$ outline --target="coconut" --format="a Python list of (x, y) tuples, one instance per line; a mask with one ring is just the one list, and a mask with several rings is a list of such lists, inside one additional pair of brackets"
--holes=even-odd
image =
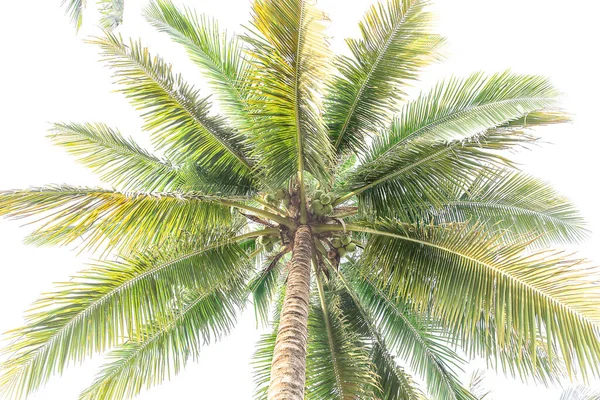
[(331, 203), (331, 196), (327, 194), (323, 194), (320, 198), (320, 200), (323, 205), (327, 205)]
[(265, 201), (269, 203), (274, 203), (276, 200), (274, 195), (272, 194), (267, 194), (264, 198)]
[(333, 207), (329, 204), (324, 206), (322, 211), (322, 215), (327, 215), (332, 213), (333, 211)]
[(344, 235), (341, 237), (341, 241), (344, 246), (350, 244), (352, 240), (352, 238), (348, 235)]
[(340, 238), (333, 238), (331, 241), (332, 244), (334, 248), (341, 248), (343, 246), (341, 241)]
[(273, 243), (269, 243), (265, 245), (264, 244), (264, 248), (266, 252), (270, 252), (273, 251), (274, 247)]
[(283, 189), (279, 189), (275, 194), (275, 198), (280, 201), (284, 199), (286, 196), (286, 194)]
[(314, 199), (320, 199), (321, 197), (324, 193), (323, 191), (319, 190), (318, 190), (314, 193), (313, 198)]
[(342, 248), (337, 249), (338, 253), (340, 257), (344, 257), (345, 256), (347, 252), (346, 249), (342, 247)]
[(258, 241), (263, 246), (268, 244), (269, 242), (270, 244), (270, 238), (267, 236), (259, 236)]
[(311, 204), (313, 210), (318, 211), (320, 211), (324, 209), (322, 202), (318, 200), (313, 200)]
[(355, 251), (357, 247), (356, 244), (352, 242), (345, 246), (344, 247), (347, 251), (351, 253)]

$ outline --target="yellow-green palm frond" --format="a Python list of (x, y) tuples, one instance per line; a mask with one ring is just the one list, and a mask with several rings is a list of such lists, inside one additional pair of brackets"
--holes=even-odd
[(474, 400), (473, 396), (461, 385), (457, 373), (462, 371), (465, 361), (451, 349), (451, 340), (445, 333), (441, 325), (426, 316), (418, 315), (412, 310), (410, 305), (390, 296), (369, 280), (359, 276), (355, 276), (350, 281), (351, 288), (355, 293), (359, 302), (358, 306), (365, 310), (380, 332), (385, 344), (386, 349), (408, 363), (413, 371), (426, 382), (428, 394), (435, 399)]
[(342, 305), (342, 300), (337, 292), (339, 287), (333, 282), (323, 284), (318, 282), (318, 292), (313, 296), (311, 308), (309, 315), (309, 337), (308, 341), (306, 393), (308, 398), (317, 400), (369, 398), (377, 387), (377, 377), (374, 372), (370, 360), (368, 349), (350, 326), (355, 322), (350, 320), (343, 314)]
[(122, 24), (123, 20), (124, 6), (124, 0), (99, 0), (98, 3), (100, 7), (100, 11), (102, 16), (100, 22), (101, 26), (106, 29), (111, 30), (117, 27)]
[(322, 21), (325, 17), (307, 0), (255, 0), (252, 5), (252, 22), (253, 32), (244, 39), (251, 45), (247, 53), (257, 72), (250, 78), (257, 93), (249, 109), (253, 120), (248, 130), (255, 152), (273, 185), (282, 184), (299, 174), (302, 181), (304, 170), (320, 178), (326, 177), (332, 152), (320, 109), (320, 94), (327, 62), (327, 50)]
[(459, 323), (466, 335), (474, 335), (483, 317), (486, 324), (492, 317), (496, 327), (496, 340), (500, 346), (517, 338), (518, 345), (529, 344), (531, 355), (535, 357), (539, 337), (543, 337), (549, 345), (556, 345), (558, 354), (563, 360), (570, 376), (580, 373), (585, 377), (600, 374), (600, 312), (597, 307), (600, 296), (600, 287), (594, 281), (597, 270), (585, 265), (582, 260), (572, 259), (559, 252), (545, 251), (526, 253), (530, 240), (511, 241), (502, 232), (492, 236), (483, 225), (465, 223), (421, 226), (405, 224), (393, 220), (377, 221), (368, 227), (352, 226), (347, 227), (372, 234), (363, 256), (364, 265), (370, 266), (367, 272), (374, 281), (388, 285), (397, 296), (410, 300), (415, 308), (425, 310), (445, 321), (448, 326), (458, 330)]
[(438, 58), (437, 51), (444, 39), (430, 32), (431, 13), (424, 11), (429, 1), (417, 0), (392, 0), (378, 3), (370, 8), (360, 25), (361, 39), (347, 39), (353, 58), (343, 56), (336, 59), (339, 74), (331, 83), (327, 97), (326, 117), (335, 151), (342, 152), (346, 150), (361, 151), (367, 148), (366, 136), (385, 126), (403, 98), (402, 86), (415, 79), (422, 68)]
[(145, 129), (151, 131), (153, 142), (158, 149), (164, 150), (166, 156), (178, 164), (191, 163), (199, 164), (216, 181), (231, 186), (238, 186), (238, 194), (251, 192), (254, 187), (253, 163), (248, 157), (248, 152), (241, 134), (228, 127), (223, 118), (209, 115), (210, 104), (206, 98), (200, 98), (198, 90), (186, 83), (180, 75), (173, 75), (171, 67), (158, 57), (152, 57), (148, 51), (140, 42), (132, 41), (125, 45), (121, 37), (107, 32), (105, 38), (97, 38), (91, 42), (100, 46), (105, 62), (116, 71), (114, 75), (118, 82), (123, 85), (122, 91), (138, 109), (144, 110)]
[(64, 148), (71, 154), (76, 157), (78, 162), (91, 169), (100, 176), (102, 180), (122, 190), (134, 190), (151, 192), (156, 191), (166, 191), (180, 189), (184, 183), (177, 167), (168, 161), (159, 158), (142, 148), (132, 140), (122, 136), (119, 131), (102, 124), (56, 123), (53, 127), (50, 137), (53, 143)]
[(237, 312), (245, 306), (246, 294), (242, 280), (233, 279), (224, 287), (184, 291), (185, 300), (182, 304), (174, 306), (169, 313), (151, 322), (139, 335), (140, 340), (131, 340), (107, 354), (108, 361), (101, 369), (92, 385), (81, 393), (80, 400), (106, 399), (119, 400), (128, 399), (178, 373), (185, 367), (190, 360), (197, 360), (203, 346), (220, 339), (231, 331), (235, 325)]
[(274, 303), (271, 320), (271, 333), (263, 334), (256, 345), (256, 349), (251, 362), (254, 370), (253, 374), (255, 385), (255, 389), (253, 397), (256, 400), (267, 400), (267, 393), (271, 375), (271, 368), (276, 340), (279, 327), (282, 306), (285, 297), (286, 285), (280, 285)]
[(37, 242), (41, 244), (66, 244), (81, 240), (85, 248), (95, 249), (100, 248), (107, 250), (114, 249), (124, 252), (160, 244), (171, 238), (181, 237), (187, 233), (194, 234), (218, 227), (230, 225), (234, 220), (230, 202), (222, 198), (194, 193), (152, 193), (120, 192), (103, 189), (82, 188), (69, 186), (50, 186), (41, 188), (0, 192), (0, 214), (15, 218), (30, 218), (36, 216), (36, 222), (44, 222), (33, 235), (39, 235)]
[[(418, 98), (405, 104), (394, 122), (389, 134), (381, 137), (374, 141), (372, 149), (368, 152), (367, 159), (371, 160), (385, 157), (388, 153), (414, 139), (424, 137), (429, 140), (448, 141), (467, 138), (491, 128), (501, 126), (514, 121), (523, 121), (528, 125), (544, 125), (568, 120), (564, 114), (551, 109), (557, 106), (560, 94), (547, 78), (534, 75), (521, 75), (508, 71), (491, 75), (478, 72), (464, 78), (453, 77), (440, 82), (431, 89), (422, 93)], [(526, 116), (531, 113), (535, 113), (528, 122)]]
[(4, 392), (17, 398), (25, 397), (45, 383), (52, 375), (61, 374), (68, 366), (80, 363), (95, 353), (102, 352), (127, 340), (141, 340), (141, 335), (149, 333), (144, 327), (160, 315), (168, 314), (173, 306), (185, 302), (180, 293), (182, 289), (217, 288), (236, 277), (242, 276), (248, 268), (247, 254), (235, 243), (235, 230), (217, 230), (209, 234), (179, 239), (149, 251), (111, 261), (98, 262), (90, 269), (80, 273), (67, 282), (58, 284), (58, 290), (46, 294), (34, 304), (27, 316), (27, 324), (23, 327), (9, 332), (8, 338), (14, 341), (2, 351), (10, 357), (3, 363), (0, 378), (0, 386)]
[(66, 14), (70, 17), (71, 21), (75, 26), (78, 31), (81, 26), (83, 17), (83, 11), (86, 5), (86, 0), (63, 0), (62, 5), (66, 10)]
[(237, 128), (243, 128), (248, 122), (247, 104), (252, 94), (248, 79), (250, 73), (251, 65), (245, 58), (244, 47), (241, 41), (234, 35), (229, 37), (226, 32), (220, 30), (216, 21), (203, 15), (198, 16), (194, 11), (185, 7), (180, 9), (169, 0), (154, 0), (145, 10), (146, 19), (160, 31), (168, 34), (174, 41), (183, 45), (187, 51), (192, 61), (199, 65), (207, 77), (226, 115), (235, 122)]
[(565, 244), (582, 241), (588, 236), (585, 222), (574, 204), (545, 182), (521, 172), (506, 170), (482, 170), (482, 171), (463, 187), (457, 186), (455, 192), (451, 194), (437, 206), (412, 203), (406, 210), (406, 218), (412, 222), (431, 221), (437, 224), (470, 221), (481, 221), (487, 223), (491, 230), (500, 229), (516, 235), (540, 235), (533, 245), (542, 246), (557, 243)]
[(265, 265), (248, 284), (249, 289), (252, 295), (254, 310), (256, 315), (257, 323), (261, 322), (265, 324), (269, 322), (269, 315), (271, 306), (276, 296), (278, 288), (282, 285), (281, 279), (284, 275), (283, 271), (284, 267), (282, 262), (280, 253), (273, 257), (267, 258)]
[(390, 400), (425, 400), (425, 396), (411, 375), (398, 365), (388, 346), (378, 326), (378, 316), (370, 312), (362, 303), (356, 291), (351, 284), (354, 278), (350, 264), (345, 262), (340, 269), (330, 268), (330, 271), (338, 277), (345, 292), (341, 294), (343, 312), (347, 317), (351, 327), (362, 340), (369, 343), (370, 349), (370, 361), (377, 380), (370, 398)]
[(514, 167), (514, 163), (502, 154), (504, 152), (526, 148), (535, 142), (536, 138), (526, 133), (505, 128), (496, 128), (488, 131), (481, 135), (462, 141), (440, 142), (432, 143), (425, 141), (413, 142), (406, 146), (398, 147), (386, 158), (362, 163), (353, 171), (348, 174), (347, 187), (339, 189), (341, 193), (349, 193), (339, 199), (338, 204), (356, 195), (358, 199), (359, 207), (366, 215), (373, 214), (381, 216), (397, 215), (406, 216), (412, 209), (424, 206), (439, 207), (457, 191), (466, 190), (474, 177), (483, 173), (491, 175), (499, 168)]

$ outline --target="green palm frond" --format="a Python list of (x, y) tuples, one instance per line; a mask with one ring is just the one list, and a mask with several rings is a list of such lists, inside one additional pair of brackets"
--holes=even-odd
[[(448, 329), (448, 335), (452, 337), (454, 342), (472, 358), (476, 357), (485, 359), (488, 367), (525, 382), (533, 381), (548, 386), (559, 383), (561, 379), (565, 377), (565, 367), (557, 351), (556, 343), (550, 343), (539, 335), (535, 340), (535, 346), (521, 339), (518, 331), (513, 329), (510, 337), (500, 344), (498, 340), (496, 323), (493, 318), (482, 316), (474, 332), (466, 332), (459, 323)], [(514, 360), (519, 360), (518, 364)]]
[[(429, 91), (421, 94), (417, 99), (405, 104), (394, 122), (389, 134), (377, 138), (368, 154), (369, 160), (385, 157), (396, 149), (415, 139), (424, 137), (429, 140), (448, 141), (464, 139), (483, 132), (488, 129), (504, 125), (513, 121), (526, 121), (528, 126), (536, 123), (544, 125), (551, 123), (565, 121), (565, 114), (548, 109), (556, 106), (559, 94), (547, 78), (533, 75), (521, 75), (506, 71), (489, 76), (482, 73), (475, 73), (465, 78), (452, 77), (439, 83)], [(526, 115), (534, 113), (533, 117), (527, 120)], [(549, 114), (543, 114), (547, 109)]]
[(23, 327), (9, 332), (9, 338), (15, 341), (3, 350), (4, 354), (9, 354), (9, 358), (2, 366), (0, 385), (5, 393), (23, 398), (42, 385), (54, 374), (60, 374), (70, 365), (80, 363), (95, 353), (104, 351), (127, 340), (140, 340), (141, 328), (158, 316), (166, 314), (172, 306), (183, 302), (180, 293), (182, 288), (193, 290), (200, 288), (217, 287), (237, 276), (241, 276), (248, 268), (247, 256), (235, 242), (234, 231), (216, 231), (203, 237), (191, 237), (173, 242), (150, 251), (114, 261), (99, 262), (90, 269), (80, 273), (67, 282), (58, 285), (58, 290), (47, 294), (35, 303), (27, 317), (27, 324)]
[(123, 190), (137, 190), (150, 192), (175, 190), (181, 188), (183, 184), (183, 179), (178, 172), (178, 168), (168, 161), (160, 159), (142, 148), (132, 140), (124, 137), (118, 131), (103, 124), (96, 124), (56, 123), (53, 127), (50, 137), (53, 143), (64, 148), (71, 154), (76, 157), (78, 162), (91, 169), (100, 176), (102, 180)]
[(464, 189), (457, 186), (455, 191), (437, 206), (412, 203), (407, 213), (416, 212), (412, 215), (407, 215), (412, 222), (431, 221), (437, 224), (466, 221), (484, 221), (498, 229), (505, 230), (518, 235), (534, 234), (541, 236), (533, 244), (540, 246), (556, 243), (564, 243), (577, 242), (585, 239), (588, 235), (584, 220), (572, 202), (552, 188), (549, 184), (524, 173), (507, 170), (483, 170)]
[(469, 383), (469, 388), (470, 392), (474, 394), (477, 400), (484, 400), (490, 396), (491, 392), (485, 385), (485, 370), (479, 369), (474, 371), (471, 375)]
[(71, 21), (75, 26), (78, 31), (81, 26), (83, 17), (83, 11), (86, 5), (86, 0), (63, 0), (62, 5), (66, 10), (66, 14), (70, 17)]
[(318, 400), (367, 398), (376, 388), (377, 379), (370, 362), (368, 350), (350, 327), (351, 322), (343, 314), (340, 297), (336, 292), (338, 288), (333, 282), (324, 285), (318, 280), (322, 279), (317, 276), (318, 294), (314, 295), (309, 316), (309, 334), (307, 360), (307, 385), (306, 390), (308, 398)]
[(321, 90), (323, 74), (327, 65), (327, 51), (322, 22), (324, 16), (307, 0), (255, 0), (252, 5), (252, 25), (254, 32), (244, 39), (251, 45), (247, 53), (257, 72), (250, 78), (257, 89), (257, 98), (253, 100), (250, 109), (252, 124), (248, 132), (256, 153), (275, 187), (298, 175), (303, 182), (303, 172), (307, 171), (320, 178), (326, 177), (332, 152), (326, 129), (321, 117), (319, 94)]
[(415, 309), (424, 309), (444, 320), (453, 329), (463, 329), (466, 335), (473, 335), (481, 321), (481, 314), (487, 323), (493, 317), (496, 328), (496, 340), (501, 346), (517, 337), (518, 347), (527, 344), (531, 347), (529, 353), (535, 356), (539, 337), (544, 337), (549, 345), (556, 345), (570, 377), (580, 373), (584, 377), (599, 373), (600, 349), (600, 311), (596, 305), (600, 299), (599, 285), (594, 282), (596, 269), (585, 266), (582, 260), (570, 259), (559, 252), (545, 251), (525, 253), (530, 241), (508, 241), (502, 233), (493, 236), (480, 224), (460, 224), (416, 226), (390, 220), (374, 223), (368, 228), (349, 225), (348, 229), (367, 232), (372, 234), (364, 253), (364, 264), (370, 267), (364, 270), (377, 282), (385, 282), (400, 298), (410, 298)]
[(501, 128), (490, 130), (480, 136), (461, 141), (431, 143), (423, 141), (400, 147), (395, 150), (393, 155), (383, 160), (374, 160), (360, 165), (350, 174), (345, 190), (348, 194), (340, 198), (337, 202), (341, 203), (354, 196), (358, 197), (360, 210), (366, 215), (372, 214), (383, 216), (399, 215), (403, 219), (408, 220), (424, 206), (434, 207), (438, 208), (458, 191), (465, 191), (476, 176), (487, 173), (492, 180), (494, 170), (501, 168), (514, 167), (514, 163), (502, 155), (503, 152), (526, 148), (535, 142), (535, 138), (523, 132)]
[(595, 389), (587, 387), (580, 385), (577, 386), (569, 387), (562, 392), (559, 400), (600, 400), (600, 390)]
[(120, 37), (106, 32), (106, 37), (93, 40), (102, 50), (104, 61), (115, 70), (115, 79), (125, 87), (121, 90), (139, 110), (144, 110), (145, 129), (151, 131), (154, 144), (165, 153), (168, 158), (179, 164), (191, 162), (201, 165), (204, 171), (211, 176), (215, 183), (238, 187), (236, 194), (248, 193), (254, 189), (253, 172), (253, 163), (249, 160), (246, 147), (240, 134), (227, 127), (223, 118), (209, 115), (210, 104), (207, 99), (201, 99), (197, 90), (185, 82), (181, 76), (172, 74), (171, 67), (158, 57), (152, 57), (146, 48), (139, 42), (131, 41), (126, 45)]
[(420, 69), (438, 58), (436, 52), (444, 39), (429, 32), (431, 14), (424, 10), (429, 1), (417, 0), (392, 0), (378, 3), (370, 8), (360, 25), (362, 39), (347, 39), (353, 57), (338, 57), (336, 61), (339, 74), (331, 83), (327, 99), (326, 117), (329, 126), (331, 139), (337, 152), (348, 150), (358, 151), (366, 149), (365, 136), (385, 126), (404, 94), (400, 88), (410, 81), (415, 79)]
[(100, 11), (102, 15), (100, 22), (103, 28), (111, 30), (117, 27), (122, 24), (123, 20), (124, 6), (124, 0), (99, 0), (98, 3), (100, 7)]
[(426, 398), (410, 375), (402, 368), (398, 366), (393, 357), (385, 348), (379, 345), (374, 345), (371, 354), (371, 361), (375, 367), (375, 371), (378, 377), (378, 391), (375, 392), (376, 399), (387, 400), (425, 400)]
[(351, 285), (361, 302), (360, 306), (366, 310), (374, 321), (378, 321), (378, 328), (381, 332), (387, 349), (396, 354), (402, 359), (410, 363), (411, 370), (420, 376), (427, 384), (427, 391), (434, 399), (475, 399), (462, 385), (456, 371), (461, 371), (465, 361), (450, 349), (451, 340), (444, 332), (443, 328), (432, 320), (415, 313), (409, 305), (391, 297), (366, 278), (358, 277), (351, 280)]
[(249, 283), (248, 286), (252, 294), (254, 309), (256, 316), (257, 322), (267, 323), (269, 320), (269, 315), (270, 309), (278, 289), (282, 284), (281, 279), (283, 272), (283, 266), (281, 260), (281, 253), (272, 258), (268, 258), (266, 265)]
[(342, 297), (346, 301), (342, 301), (343, 311), (357, 335), (370, 342), (370, 360), (378, 381), (373, 390), (374, 398), (384, 400), (424, 400), (425, 396), (411, 375), (398, 365), (386, 345), (385, 339), (377, 326), (376, 316), (365, 309), (357, 294), (345, 276), (348, 272), (348, 264), (343, 264), (343, 270), (333, 268), (329, 269), (340, 279), (347, 296)]
[(273, 309), (271, 321), (271, 332), (266, 334), (261, 335), (260, 339), (256, 345), (256, 350), (252, 359), (252, 364), (254, 371), (255, 392), (253, 396), (255, 400), (267, 400), (267, 393), (271, 375), (271, 368), (276, 340), (279, 327), (281, 311), (285, 297), (286, 285), (280, 285)]
[(160, 318), (153, 321), (138, 335), (142, 338), (136, 341), (131, 340), (109, 353), (107, 357), (109, 362), (102, 367), (93, 384), (81, 394), (80, 400), (107, 399), (118, 400), (132, 398), (144, 390), (162, 382), (182, 370), (191, 359), (195, 361), (199, 356), (202, 346), (218, 340), (227, 334), (235, 325), (237, 312), (245, 306), (245, 292), (243, 283), (237, 279), (229, 282), (229, 287), (221, 288), (199, 289), (187, 292), (185, 302)]
[(39, 242), (46, 244), (67, 244), (82, 239), (85, 248), (96, 249), (100, 247), (124, 251), (147, 248), (152, 245), (158, 245), (169, 239), (179, 237), (187, 233), (193, 234), (224, 225), (230, 225), (234, 219), (230, 207), (232, 203), (221, 198), (193, 193), (131, 193), (100, 189), (83, 188), (67, 186), (50, 186), (41, 188), (0, 192), (0, 214), (15, 218), (30, 218), (36, 214), (36, 222), (45, 222), (34, 234), (40, 235)]
[(183, 45), (186, 49), (191, 59), (200, 66), (210, 82), (227, 115), (241, 128), (247, 123), (248, 116), (245, 111), (251, 94), (248, 80), (251, 64), (245, 60), (244, 47), (236, 36), (230, 37), (220, 30), (216, 21), (203, 15), (199, 16), (192, 10), (187, 8), (180, 9), (169, 0), (156, 0), (146, 8), (145, 15), (147, 20), (160, 31), (168, 34), (174, 41)]

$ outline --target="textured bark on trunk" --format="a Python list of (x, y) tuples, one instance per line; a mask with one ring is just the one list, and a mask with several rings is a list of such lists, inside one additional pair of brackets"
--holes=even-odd
[(310, 229), (306, 226), (300, 226), (295, 234), (291, 265), (289, 272), (286, 290), (273, 357), (271, 372), (271, 378), (268, 391), (268, 400), (304, 400), (305, 377), (306, 371), (307, 331), (309, 304), (310, 271), (312, 256), (312, 235)]

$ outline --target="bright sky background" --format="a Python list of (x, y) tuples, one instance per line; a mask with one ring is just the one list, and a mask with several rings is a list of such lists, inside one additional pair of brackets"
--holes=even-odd
[[(538, 130), (546, 142), (552, 143), (521, 156), (525, 169), (551, 182), (575, 201), (590, 224), (591, 238), (579, 248), (580, 253), (600, 264), (600, 209), (597, 205), (600, 137), (598, 130), (599, 64), (597, 54), (600, 32), (597, 18), (600, 6), (593, 0), (437, 0), (434, 8), (438, 16), (437, 30), (448, 38), (447, 61), (428, 70), (418, 88), (425, 88), (441, 77), (479, 70), (494, 72), (510, 68), (518, 72), (549, 75), (564, 95), (564, 107), (576, 116), (572, 124)], [(91, 10), (85, 16), (84, 27), (77, 36), (59, 6), (60, 0), (12, 1), (3, 3), (3, 20), (0, 27), (2, 94), (2, 139), (0, 143), (0, 190), (56, 183), (95, 186), (101, 183), (89, 171), (78, 165), (61, 149), (52, 147), (45, 137), (49, 122), (67, 121), (84, 122), (100, 121), (120, 128), (122, 133), (144, 139), (140, 133), (141, 119), (120, 93), (115, 93), (109, 71), (98, 60), (97, 49), (82, 40), (97, 33), (95, 13)], [(33, 248), (22, 245), (22, 239), (30, 229), (20, 228), (21, 222), (0, 220), (0, 251), (3, 263), (0, 284), (0, 332), (20, 326), (24, 310), (43, 292), (52, 288), (51, 282), (64, 280), (84, 267), (87, 257), (65, 248)], [(191, 363), (186, 371), (139, 397), (143, 400), (171, 398), (250, 399), (253, 387), (249, 362), (258, 334), (252, 313), (248, 312), (241, 319), (238, 327), (229, 338), (204, 350), (199, 363)], [(202, 86), (196, 67), (187, 60), (184, 51), (147, 25), (139, 14), (147, 0), (126, 0), (125, 24), (120, 30), (124, 36), (142, 37), (145, 44), (171, 62), (190, 81)], [(372, 0), (321, 0), (317, 3), (329, 14), (333, 49), (344, 52), (343, 38), (358, 35), (357, 23)], [(99, 357), (56, 378), (31, 398), (73, 400), (91, 381), (101, 361)], [(238, 26), (248, 20), (249, 0), (185, 0), (181, 2), (219, 19), (223, 27), (240, 33)], [(487, 380), (497, 399), (558, 399), (560, 390), (526, 386), (489, 373)]]

